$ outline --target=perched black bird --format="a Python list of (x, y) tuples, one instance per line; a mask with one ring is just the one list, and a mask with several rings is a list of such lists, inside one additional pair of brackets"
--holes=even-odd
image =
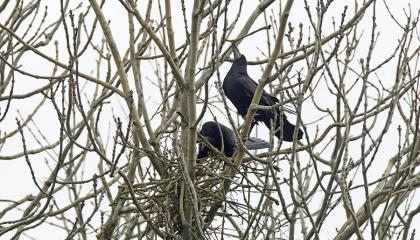
[[(208, 122), (204, 123), (200, 131), (201, 135), (207, 138), (207, 141), (211, 144), (218, 150), (222, 150), (222, 145), (223, 143), (224, 152), (225, 156), (230, 157), (234, 154), (238, 141), (234, 133), (231, 129), (224, 125), (213, 121)], [(269, 143), (261, 139), (255, 138), (251, 138), (246, 140), (244, 144), (247, 149), (252, 150), (267, 148), (270, 146)], [(211, 149), (203, 143), (199, 143), (199, 152), (196, 159), (199, 159), (209, 157), (211, 153)]]
[[(235, 44), (232, 44), (234, 55), (234, 60), (231, 67), (224, 80), (223, 85), (223, 89), (226, 96), (233, 104), (236, 108), (241, 116), (245, 118), (247, 112), (258, 84), (247, 75), (247, 61), (244, 55), (241, 54)], [(284, 141), (293, 141), (293, 136), (295, 125), (290, 123), (284, 113), (281, 114), (280, 109), (276, 108), (271, 110), (257, 110), (250, 130), (260, 121), (264, 122), (267, 128), (271, 129), (271, 122), (275, 122), (274, 131), (276, 129), (275, 136), (279, 138), (282, 136)], [(271, 106), (280, 102), (276, 97), (272, 96), (265, 91), (264, 90), (258, 105)], [(300, 128), (297, 133), (297, 139), (302, 139), (303, 133)], [(279, 129), (282, 117), (283, 123), (283, 128)], [(291, 110), (284, 110), (291, 112)]]

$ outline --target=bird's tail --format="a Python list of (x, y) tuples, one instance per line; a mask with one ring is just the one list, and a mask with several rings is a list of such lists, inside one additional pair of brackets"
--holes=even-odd
[(270, 146), (270, 144), (266, 141), (262, 139), (258, 138), (250, 137), (252, 138), (247, 139), (244, 144), (247, 149), (250, 150), (256, 150), (260, 149), (269, 148)]
[[(284, 141), (291, 142), (293, 141), (293, 136), (296, 126), (290, 123), (286, 117), (285, 115), (282, 116), (283, 120), (283, 125), (282, 129), (279, 129), (279, 128), (281, 124), (280, 117), (277, 117), (276, 124), (274, 129), (277, 130), (274, 135), (278, 138), (282, 137)], [(264, 121), (265, 125), (270, 129), (271, 129), (271, 122), (275, 119), (271, 118)], [(298, 129), (297, 134), (297, 140), (298, 140), (302, 139), (303, 135), (303, 131), (300, 129)]]

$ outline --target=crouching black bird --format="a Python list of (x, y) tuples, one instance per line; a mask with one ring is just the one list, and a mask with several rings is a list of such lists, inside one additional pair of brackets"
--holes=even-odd
[[(247, 75), (247, 61), (244, 55), (241, 54), (235, 44), (232, 44), (234, 55), (234, 60), (231, 67), (224, 80), (223, 85), (223, 89), (226, 96), (233, 104), (235, 106), (242, 118), (245, 118), (247, 112), (258, 84)], [(290, 123), (284, 113), (282, 115), (279, 108), (275, 108), (271, 110), (257, 110), (250, 128), (251, 131), (254, 125), (261, 121), (271, 130), (271, 122), (275, 123), (274, 128), (276, 137), (278, 138), (282, 137), (284, 141), (293, 141), (293, 134), (296, 126)], [(280, 100), (264, 91), (259, 101), (259, 105), (270, 106), (277, 104)], [(297, 133), (297, 139), (302, 139), (303, 133), (300, 128)], [(283, 122), (283, 128), (279, 129), (281, 125), (281, 118)], [(284, 110), (293, 113), (291, 110), (284, 108)]]
[[(221, 151), (223, 145), (223, 152), (227, 157), (231, 157), (235, 153), (236, 146), (239, 142), (234, 133), (231, 129), (224, 125), (213, 121), (205, 122), (200, 130), (200, 134), (205, 137), (210, 144), (217, 149)], [(246, 140), (244, 144), (247, 149), (251, 150), (255, 150), (260, 149), (267, 148), (271, 145), (269, 143), (261, 139), (255, 138), (251, 138)], [(200, 143), (197, 158), (198, 159), (209, 157), (212, 151), (204, 143)]]

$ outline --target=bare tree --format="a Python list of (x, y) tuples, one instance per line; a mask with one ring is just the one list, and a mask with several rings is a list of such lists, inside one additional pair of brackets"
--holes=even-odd
[[(417, 239), (420, 205), (417, 189), (420, 185), (419, 165), (420, 161), (419, 11), (415, 0), (410, 4), (372, 0), (348, 2), (336, 1), (225, 1), (217, 0), (171, 1), (99, 0), (79, 1), (5, 0), (0, 5), (0, 162), (1, 185), (0, 204), (0, 239), (43, 239), (52, 235), (68, 239), (255, 239)], [(296, 110), (295, 124), (304, 130), (304, 139), (286, 143), (273, 137), (273, 132), (259, 127), (251, 133), (271, 142), (268, 151), (250, 151), (243, 147), (257, 109), (283, 108), (287, 106)], [(231, 61), (232, 41), (247, 55), (250, 74), (259, 83), (245, 118), (241, 120), (220, 86)], [(214, 154), (206, 160), (197, 160), (196, 141), (209, 142), (198, 133), (202, 123), (210, 119), (225, 123), (231, 127), (240, 141), (234, 157), (227, 157), (209, 144)], [(264, 89), (280, 99), (280, 103), (272, 107), (258, 105)]]

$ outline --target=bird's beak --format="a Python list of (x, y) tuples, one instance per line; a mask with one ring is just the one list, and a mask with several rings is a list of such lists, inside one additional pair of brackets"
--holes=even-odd
[(232, 49), (234, 54), (234, 60), (236, 60), (240, 58), (242, 54), (240, 52), (235, 43), (233, 41), (232, 45)]

